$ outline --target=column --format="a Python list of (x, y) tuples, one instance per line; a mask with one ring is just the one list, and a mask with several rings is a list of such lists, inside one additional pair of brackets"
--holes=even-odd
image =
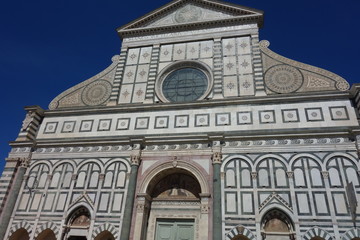
[(340, 236), (338, 224), (335, 212), (335, 206), (333, 201), (331, 189), (329, 179), (329, 172), (325, 171), (323, 171), (322, 174), (324, 180), (326, 192), (329, 208), (332, 223), (331, 223), (333, 227), (335, 239), (340, 239)]
[(124, 211), (122, 227), (121, 234), (121, 239), (124, 240), (128, 240), (130, 235), (130, 230), (131, 226), (135, 194), (136, 184), (138, 169), (140, 162), (140, 152), (139, 154), (131, 156), (131, 172), (130, 174), (128, 187), (126, 201), (126, 206)]
[(212, 159), (213, 167), (213, 240), (220, 240), (223, 238), (222, 233), (222, 225), (221, 204), (221, 176), (220, 172), (222, 160), (222, 157), (220, 141), (214, 141), (213, 144), (213, 155)]
[(0, 239), (4, 239), (4, 236), (6, 232), (8, 225), (10, 222), (12, 213), (16, 203), (18, 199), (19, 192), (23, 182), (25, 173), (27, 168), (29, 164), (30, 158), (22, 158), (24, 159), (19, 159), (20, 165), (19, 167), (18, 165), (18, 171), (15, 178), (10, 191), (0, 219)]

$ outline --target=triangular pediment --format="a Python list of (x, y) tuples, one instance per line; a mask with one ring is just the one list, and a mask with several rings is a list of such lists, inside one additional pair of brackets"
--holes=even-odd
[(84, 192), (84, 193), (79, 196), (70, 204), (69, 208), (73, 207), (75, 205), (80, 203), (84, 203), (90, 206), (92, 207), (90, 208), (94, 208), (94, 200), (90, 198), (92, 197), (88, 195), (88, 194)]
[(290, 204), (278, 194), (277, 193), (273, 193), (267, 197), (260, 205), (259, 207), (259, 211), (261, 211), (268, 206), (273, 205), (279, 207), (277, 206), (281, 206), (291, 211), (293, 211), (293, 210)]
[(118, 32), (121, 37), (139, 35), (152, 34), (158, 32), (170, 32), (176, 29), (176, 31), (197, 29), (198, 28), (214, 27), (223, 25), (256, 23), (260, 26), (262, 25), (263, 17), (263, 13), (262, 11), (246, 7), (223, 2), (206, 0), (175, 0), (142, 17), (137, 19), (132, 22), (117, 29)]

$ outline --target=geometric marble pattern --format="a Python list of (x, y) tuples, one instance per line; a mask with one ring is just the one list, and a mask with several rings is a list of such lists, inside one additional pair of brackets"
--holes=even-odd
[(62, 132), (67, 133), (72, 132), (74, 131), (75, 123), (77, 122), (73, 121), (65, 121), (62, 128)]
[(217, 113), (216, 116), (216, 126), (231, 125), (231, 117), (230, 113)]
[(331, 116), (331, 119), (334, 120), (349, 120), (349, 117), (346, 107), (329, 107), (330, 112)]
[(157, 116), (155, 119), (155, 127), (153, 128), (168, 128), (169, 118), (169, 116)]
[(282, 110), (282, 116), (284, 124), (286, 122), (299, 122), (299, 114), (297, 109), (285, 109), (287, 110)]
[(259, 111), (259, 117), (260, 123), (273, 123), (277, 122), (275, 120), (275, 112), (272, 110), (267, 110), (265, 111)]
[(93, 120), (83, 120), (82, 122), (81, 120), (80, 131), (81, 132), (91, 132), (92, 130)]
[(323, 113), (321, 108), (305, 108), (305, 110), (307, 121), (322, 121), (324, 120), (323, 115)]
[(128, 130), (129, 128), (130, 122), (130, 118), (119, 118), (117, 121), (116, 131), (117, 130)]
[(189, 116), (187, 115), (178, 115), (176, 116), (175, 117), (175, 127), (188, 127), (189, 125)]
[(101, 119), (100, 121), (99, 119), (98, 130), (101, 131), (109, 131), (111, 126), (111, 123), (112, 119)]
[(243, 111), (245, 112), (238, 112), (237, 115), (237, 123), (238, 125), (245, 124), (252, 124), (253, 122), (252, 116), (252, 112), (248, 111)]

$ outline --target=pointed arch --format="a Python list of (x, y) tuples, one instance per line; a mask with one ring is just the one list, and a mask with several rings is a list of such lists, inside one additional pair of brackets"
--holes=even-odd
[(111, 224), (107, 222), (107, 223), (104, 224), (96, 228), (92, 235), (92, 239), (95, 239), (98, 235), (104, 231), (107, 231), (111, 233), (115, 239), (118, 239), (118, 236), (119, 234), (114, 225)]
[(59, 230), (59, 229), (55, 223), (51, 222), (47, 222), (45, 223), (41, 224), (43, 225), (38, 226), (35, 232), (34, 238), (35, 237), (36, 239), (39, 235), (41, 233), (45, 230), (48, 229), (52, 230), (55, 236), (58, 236)]
[(354, 227), (353, 229), (351, 229), (346, 232), (342, 235), (341, 240), (350, 240), (356, 238), (360, 238), (360, 229), (358, 228), (355, 229)]
[(326, 240), (333, 240), (333, 238), (327, 231), (320, 228), (316, 226), (310, 229), (303, 235), (303, 239), (306, 240), (310, 240), (315, 237), (320, 237)]
[(256, 236), (247, 228), (241, 225), (238, 225), (238, 226), (229, 231), (226, 235), (226, 240), (230, 240), (238, 236), (243, 236), (249, 239), (250, 240), (256, 240)]

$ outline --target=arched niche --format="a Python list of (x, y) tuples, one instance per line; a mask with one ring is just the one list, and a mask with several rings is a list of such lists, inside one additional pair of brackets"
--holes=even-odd
[(61, 239), (72, 240), (83, 240), (87, 239), (91, 222), (91, 216), (90, 212), (86, 207), (82, 206), (81, 206), (71, 211), (66, 220), (66, 226), (65, 231), (63, 234), (64, 237)]
[(114, 236), (108, 231), (107, 232), (106, 230), (102, 232), (95, 237), (94, 240), (115, 240)]
[(36, 238), (36, 240), (56, 240), (56, 237), (54, 233), (51, 229), (46, 229), (40, 233)]
[(261, 222), (261, 229), (262, 239), (271, 240), (284, 240), (288, 239), (295, 240), (295, 231), (293, 222), (289, 216), (284, 212), (279, 209), (272, 209), (267, 212), (264, 215)]
[(29, 237), (29, 233), (23, 228), (21, 228), (17, 230), (10, 236), (9, 240), (28, 240), (30, 239)]
[(153, 200), (171, 200), (175, 201), (180, 200), (199, 200), (200, 198), (201, 189), (200, 185), (196, 179), (188, 172), (182, 169), (174, 170), (171, 169), (162, 174), (160, 174), (153, 178), (153, 179), (148, 186), (147, 192)]

